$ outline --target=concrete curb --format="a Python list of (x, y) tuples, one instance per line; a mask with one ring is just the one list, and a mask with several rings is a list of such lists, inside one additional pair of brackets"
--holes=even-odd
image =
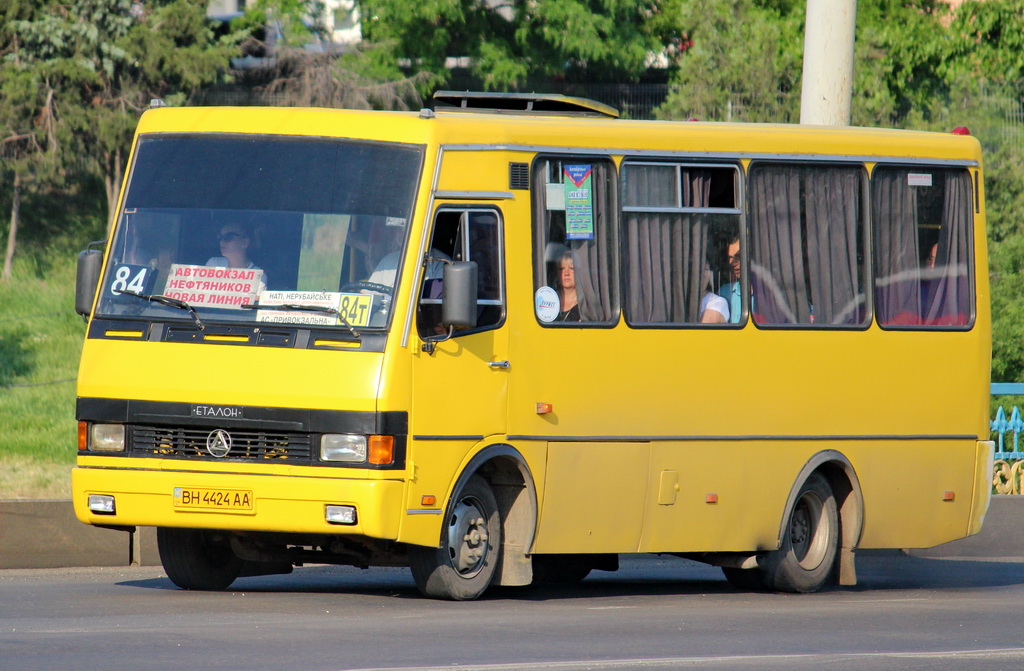
[(0, 569), (146, 565), (159, 565), (154, 528), (141, 528), (134, 533), (94, 527), (80, 522), (76, 517), (70, 500), (0, 500)]
[[(70, 500), (19, 500), (0, 502), (0, 569), (160, 565), (153, 528), (141, 527), (134, 533), (98, 528), (78, 522)], [(982, 531), (974, 536), (932, 548), (906, 551), (909, 555), (926, 558), (983, 557), (1024, 557), (1024, 534), (1019, 531), (1020, 520), (1024, 520), (1024, 496), (994, 496)]]

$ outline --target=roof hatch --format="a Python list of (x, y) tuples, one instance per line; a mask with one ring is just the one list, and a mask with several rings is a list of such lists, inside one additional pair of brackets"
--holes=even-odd
[(476, 112), (568, 116), (582, 116), (612, 118), (619, 118), (619, 111), (612, 107), (590, 99), (554, 94), (530, 93), (512, 93), (453, 91), (439, 91), (433, 94), (433, 106), (436, 111), (471, 111)]

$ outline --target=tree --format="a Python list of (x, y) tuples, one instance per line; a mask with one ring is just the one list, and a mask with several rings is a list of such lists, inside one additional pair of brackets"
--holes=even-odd
[(260, 88), (266, 98), (282, 105), (293, 106), (359, 109), (409, 109), (422, 101), (421, 94), (432, 88), (436, 78), (428, 72), (420, 72), (407, 78), (395, 67), (384, 67), (375, 59), (372, 47), (340, 55), (294, 48), (279, 50), (273, 66), (255, 76), (267, 80)]
[(11, 207), (2, 274), (4, 280), (10, 280), (17, 245), (23, 189), (52, 175), (55, 162), (56, 142), (52, 91), (41, 85), (39, 74), (22, 56), (22, 46), (18, 35), (12, 28), (19, 20), (31, 16), (37, 8), (28, 4), (10, 3), (0, 7), (0, 13), (5, 19), (0, 30), (0, 53), (5, 56), (0, 65), (0, 160), (0, 178), (9, 176), (11, 180)]
[(537, 75), (571, 80), (610, 81), (636, 80), (645, 70), (651, 55), (679, 46), (675, 17), (683, 0), (514, 0), (504, 3), (481, 0), (426, 0), (412, 4), (404, 0), (360, 0), (365, 38), (388, 47), (396, 59), (403, 59), (412, 72), (425, 71), (443, 79), (447, 77), (447, 58), (464, 59), (487, 90), (510, 90), (524, 85), (529, 77)]
[(151, 98), (164, 98), (171, 104), (184, 102), (191, 93), (226, 73), (229, 57), (237, 51), (235, 35), (217, 41), (205, 16), (205, 3), (201, 0), (155, 0), (133, 3), (128, 0), (80, 0), (76, 2), (53, 0), (34, 18), (11, 23), (21, 37), (25, 59), (33, 64), (46, 90), (54, 93), (57, 124), (56, 135), (65, 169), (100, 175), (104, 182), (110, 219), (118, 196), (127, 149), (138, 118)]
[(802, 2), (783, 0), (695, 0), (685, 5), (678, 17), (686, 37), (668, 98), (657, 113), (663, 119), (695, 117), (706, 120), (783, 121), (795, 120), (799, 105), (798, 94), (801, 69), (804, 6)]

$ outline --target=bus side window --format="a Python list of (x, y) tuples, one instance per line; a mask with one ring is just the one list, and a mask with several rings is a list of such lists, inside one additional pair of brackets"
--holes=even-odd
[(611, 324), (617, 319), (618, 287), (616, 268), (615, 222), (617, 210), (617, 195), (614, 166), (609, 160), (592, 157), (551, 157), (536, 159), (532, 171), (532, 190), (534, 237), (534, 270), (535, 314), (542, 325), (577, 325), (581, 323)]
[(952, 328), (969, 326), (973, 315), (973, 256), (971, 247), (973, 211), (971, 178), (967, 170), (919, 166), (909, 167), (878, 166), (872, 177), (872, 209), (874, 238), (875, 306), (878, 323), (883, 326), (916, 328), (926, 326)]
[(750, 168), (750, 280), (752, 292), (752, 315), (756, 324), (770, 326), (782, 325), (812, 327), (860, 326), (867, 322), (864, 252), (866, 209), (866, 174), (862, 165), (839, 165), (756, 162)]
[(433, 233), (427, 255), (429, 259), (424, 270), (417, 316), (417, 325), (420, 336), (426, 338), (441, 335), (448, 331), (441, 326), (441, 307), (443, 266), (446, 261), (471, 261), (477, 263), (478, 283), (478, 313), (477, 326), (472, 332), (493, 328), (501, 324), (504, 318), (503, 252), (500, 215), (496, 210), (484, 208), (446, 208), (439, 209), (436, 215)]
[(732, 287), (741, 280), (739, 276), (733, 277), (728, 265), (729, 247), (734, 241), (739, 248), (741, 206), (739, 200), (740, 171), (736, 164), (696, 164), (629, 159), (622, 166), (624, 274), (626, 278), (625, 312), (629, 324), (669, 327), (686, 324), (717, 324), (740, 323), (742, 316), (742, 301), (736, 300), (736, 310), (731, 309)]

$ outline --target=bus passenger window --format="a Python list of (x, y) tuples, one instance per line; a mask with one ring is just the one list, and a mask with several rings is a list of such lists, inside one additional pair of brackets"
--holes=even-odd
[(472, 332), (495, 327), (501, 324), (504, 318), (504, 305), (501, 222), (499, 215), (495, 210), (480, 208), (442, 208), (437, 213), (423, 277), (417, 314), (418, 333), (423, 339), (446, 334), (447, 330), (441, 324), (441, 301), (443, 286), (443, 267), (447, 261), (471, 261), (477, 263), (478, 283), (477, 305), (478, 309), (477, 326)]
[[(627, 160), (622, 167), (624, 266), (626, 277), (625, 317), (631, 325), (665, 326), (739, 323), (742, 318), (739, 266), (731, 268), (728, 257), (738, 258), (740, 246), (740, 173), (737, 165), (696, 164)], [(731, 298), (736, 297), (734, 310)]]
[(757, 325), (797, 325), (807, 327), (859, 326), (867, 323), (864, 264), (866, 199), (865, 174), (862, 165), (831, 165), (757, 162), (750, 169), (750, 217), (751, 247), (749, 251), (753, 319)]
[(617, 316), (617, 283), (615, 272), (614, 218), (617, 209), (613, 164), (603, 158), (539, 158), (534, 164), (532, 182), (534, 213), (534, 271), (535, 315), (541, 324), (554, 326), (586, 323), (611, 324)]
[(973, 319), (973, 296), (969, 279), (974, 275), (971, 249), (972, 221), (972, 182), (967, 170), (930, 167), (900, 167), (880, 166), (875, 169), (872, 179), (872, 207), (874, 238), (875, 306), (879, 325), (890, 327), (967, 327)]

